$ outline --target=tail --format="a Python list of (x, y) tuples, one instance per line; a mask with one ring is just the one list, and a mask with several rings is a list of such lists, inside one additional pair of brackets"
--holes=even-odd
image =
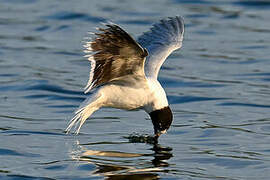
[(79, 108), (75, 113), (75, 115), (70, 121), (67, 128), (66, 129), (66, 133), (69, 133), (73, 127), (74, 125), (75, 134), (78, 134), (82, 126), (87, 119), (88, 118), (97, 110), (102, 106), (103, 99), (101, 94), (94, 93), (96, 94), (93, 94), (84, 101)]

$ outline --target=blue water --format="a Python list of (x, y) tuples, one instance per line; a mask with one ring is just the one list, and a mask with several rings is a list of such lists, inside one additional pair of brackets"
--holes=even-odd
[[(126, 1), (80, 1), (0, 0), (0, 180), (98, 179), (223, 179), (227, 180), (250, 179), (270, 179), (270, 45), (269, 0), (226, 0), (221, 1), (207, 0), (178, 0), (156, 1), (152, 0)], [(179, 15), (184, 17), (186, 26), (184, 40), (182, 49), (173, 53), (162, 67), (159, 78), (167, 93), (174, 115), (174, 120), (172, 126), (166, 135), (162, 135), (157, 147), (143, 139), (153, 133), (152, 124), (147, 114), (142, 111), (127, 111), (105, 108), (98, 111), (86, 122), (78, 136), (66, 135), (64, 131), (74, 111), (87, 96), (83, 92), (83, 88), (87, 82), (90, 65), (83, 56), (82, 42), (88, 31), (95, 31), (95, 27), (100, 26), (100, 22), (111, 21), (119, 24), (135, 37), (148, 30), (152, 24), (163, 17)]]

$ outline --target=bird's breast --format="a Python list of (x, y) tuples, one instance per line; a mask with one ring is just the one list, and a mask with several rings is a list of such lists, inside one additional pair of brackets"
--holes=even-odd
[(147, 113), (149, 113), (153, 111), (161, 109), (168, 106), (168, 102), (165, 91), (164, 90), (160, 84), (156, 79), (147, 79), (148, 87), (149, 87), (148, 104), (145, 105), (144, 108)]

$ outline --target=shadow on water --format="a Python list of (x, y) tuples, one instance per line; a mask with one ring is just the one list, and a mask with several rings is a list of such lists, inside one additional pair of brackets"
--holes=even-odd
[[(106, 177), (106, 179), (114, 180), (115, 179), (119, 180), (124, 179), (159, 179), (159, 173), (165, 173), (169, 171), (169, 170), (165, 168), (171, 165), (166, 161), (173, 157), (172, 148), (168, 147), (164, 147), (158, 144), (147, 143), (151, 140), (147, 140), (146, 136), (141, 136), (143, 140), (136, 142), (135, 141), (139, 139), (139, 135), (135, 135), (132, 139), (132, 134), (126, 139), (129, 139), (129, 142), (123, 142), (115, 143), (120, 145), (130, 143), (145, 143), (152, 146), (150, 147), (151, 153), (134, 153), (128, 152), (114, 151), (92, 150), (94, 149), (93, 145), (100, 144), (107, 145), (111, 143), (105, 142), (84, 144), (80, 144), (77, 140), (77, 144), (71, 152), (70, 154), (73, 160), (85, 162), (92, 164), (96, 166), (94, 172), (92, 167), (88, 170), (93, 172), (90, 173), (95, 176), (101, 176)], [(85, 166), (81, 167), (85, 169)], [(115, 144), (114, 142), (110, 144)], [(145, 140), (145, 142), (142, 141)]]

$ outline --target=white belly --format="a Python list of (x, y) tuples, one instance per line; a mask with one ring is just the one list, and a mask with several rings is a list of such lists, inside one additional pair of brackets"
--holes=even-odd
[(166, 95), (163, 89), (157, 80), (146, 80), (148, 81), (141, 82), (141, 83), (131, 87), (128, 86), (110, 85), (102, 87), (99, 91), (101, 93), (106, 97), (106, 101), (105, 101), (103, 106), (110, 107), (118, 108), (122, 109), (131, 110), (140, 108), (144, 109), (147, 113), (149, 113), (155, 110), (168, 106)]

